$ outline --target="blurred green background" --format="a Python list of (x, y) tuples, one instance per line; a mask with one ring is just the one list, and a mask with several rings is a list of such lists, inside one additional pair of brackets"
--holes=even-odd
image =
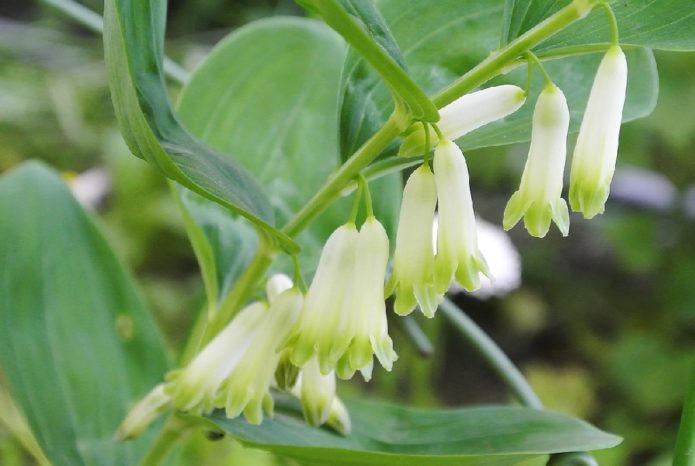
[[(604, 215), (589, 222), (573, 215), (570, 237), (563, 239), (554, 231), (544, 241), (531, 238), (519, 227), (510, 234), (522, 257), (522, 286), (503, 297), (480, 300), (464, 295), (456, 299), (521, 368), (548, 407), (581, 417), (626, 438), (621, 447), (596, 454), (602, 465), (668, 465), (693, 356), (695, 328), (695, 119), (687, 117), (695, 106), (695, 54), (657, 53), (661, 84), (659, 103), (652, 116), (623, 126), (618, 175), (622, 180)], [(180, 348), (204, 297), (196, 263), (185, 235), (182, 220), (161, 176), (129, 154), (119, 135), (109, 97), (99, 38), (47, 7), (22, 0), (4, 0), (0, 5), (0, 173), (30, 158), (42, 159), (64, 172), (67, 180), (89, 169), (98, 168), (110, 178), (110, 190), (98, 203), (98, 216), (115, 250), (138, 275), (139, 283), (174, 351)], [(356, 381), (339, 386), (341, 394), (360, 394), (425, 406), (510, 402), (506, 388), (442, 319), (420, 322), (436, 346), (430, 358), (421, 357), (396, 323), (392, 332), (401, 358), (390, 375), (377, 371), (369, 387)], [(301, 10), (289, 0), (200, 0), (170, 2), (168, 53), (190, 70), (214, 43), (233, 28), (267, 15), (301, 14)], [(506, 200), (516, 188), (527, 148), (523, 146), (486, 149), (467, 153), (477, 207), (481, 216), (499, 225)], [(282, 460), (244, 450), (230, 442), (212, 442), (195, 435), (181, 453), (186, 465), (203, 452), (206, 459), (195, 464), (284, 464)], [(8, 466), (35, 464), (15, 435), (0, 423), (0, 464)], [(99, 12), (100, 2), (92, 0), (83, 2)], [(222, 451), (229, 459), (221, 463)]]

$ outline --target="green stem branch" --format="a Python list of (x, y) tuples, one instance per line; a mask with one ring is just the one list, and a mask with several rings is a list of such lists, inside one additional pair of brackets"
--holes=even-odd
[(412, 316), (406, 316), (399, 320), (406, 334), (417, 349), (421, 356), (426, 357), (430, 357), (434, 351), (433, 345), (423, 330)]
[(381, 129), (374, 134), (359, 150), (338, 169), (319, 190), (282, 230), (287, 235), (293, 237), (299, 233), (318, 215), (339, 196), (345, 187), (355, 180), (362, 170), (378, 157), (404, 129), (408, 126), (409, 122), (400, 112), (396, 110)]
[(611, 33), (611, 45), (618, 46), (620, 42), (619, 39), (619, 28), (617, 23), (617, 19), (613, 10), (610, 5), (606, 2), (602, 2), (601, 5), (605, 11), (607, 15), (609, 21)]
[(481, 328), (450, 300), (445, 298), (440, 305), (440, 310), (445, 318), (456, 328), (467, 342), (485, 359), (490, 366), (512, 391), (514, 395), (522, 404), (535, 409), (543, 409), (542, 403), (522, 374), (500, 348), (496, 344)]
[(486, 82), (495, 76), (510, 63), (539, 43), (587, 15), (597, 2), (589, 0), (576, 0), (560, 10), (498, 51), (493, 53), (434, 97), (433, 102), (440, 108), (448, 104)]
[(178, 417), (175, 413), (167, 421), (159, 435), (152, 444), (147, 452), (140, 462), (140, 466), (155, 466), (163, 463), (177, 441), (191, 428), (192, 424)]
[(258, 247), (258, 251), (248, 266), (239, 278), (230, 292), (222, 303), (219, 309), (208, 324), (201, 340), (200, 347), (204, 346), (208, 342), (224, 328), (238, 310), (247, 300), (258, 282), (272, 263), (277, 254), (276, 250), (271, 247), (268, 241), (263, 240), (263, 235)]

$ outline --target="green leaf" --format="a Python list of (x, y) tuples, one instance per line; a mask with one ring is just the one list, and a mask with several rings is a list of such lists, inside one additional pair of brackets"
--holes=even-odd
[(163, 75), (163, 45), (166, 2), (151, 0), (106, 0), (104, 12), (104, 45), (113, 102), (123, 135), (133, 153), (151, 163), (169, 178), (245, 217), (271, 236), (277, 239), (282, 247), (289, 251), (296, 251), (297, 247), (292, 240), (273, 227), (274, 221), (272, 208), (260, 185), (230, 157), (220, 154), (193, 137), (180, 123), (169, 101)]
[(373, 0), (339, 0), (345, 9), (351, 14), (356, 17), (363, 23), (370, 35), (378, 45), (382, 47), (389, 55), (402, 69), (407, 70), (407, 66), (400, 50), (385, 21), (381, 15)]
[(135, 442), (115, 443), (111, 437), (132, 404), (160, 380), (167, 368), (163, 347), (154, 323), (137, 292), (130, 277), (116, 258), (96, 226), (73, 197), (58, 175), (38, 163), (28, 163), (0, 178), (0, 255), (3, 265), (0, 269), (0, 367), (12, 394), (22, 409), (41, 447), (55, 466), (110, 465), (135, 465), (155, 432), (151, 432)]
[(439, 410), (423, 410), (370, 401), (354, 401), (347, 403), (353, 422), (352, 434), (344, 437), (325, 429), (312, 428), (301, 420), (301, 411), (296, 401), (280, 398), (277, 403), (275, 417), (259, 426), (252, 426), (241, 418), (227, 419), (222, 411), (214, 412), (210, 419), (242, 443), (300, 460), (303, 464), (330, 465), (445, 465), (450, 466), (513, 465), (552, 453), (593, 450), (613, 447), (622, 441), (619, 437), (603, 432), (580, 420), (551, 412), (508, 406), (494, 406)]
[[(691, 0), (613, 0), (610, 4), (616, 15), (620, 32), (620, 40), (623, 45), (640, 46), (658, 49), (687, 51), (695, 49), (695, 11)], [(603, 8), (596, 8), (585, 20), (580, 21), (541, 44), (536, 50), (546, 50), (581, 45), (610, 44), (610, 28), (607, 16)], [(523, 33), (570, 2), (570, 0), (515, 0), (513, 7), (514, 14), (510, 18), (510, 31), (509, 40)]]
[(549, 16), (556, 11), (570, 3), (573, 0), (507, 0), (505, 6), (505, 19), (503, 22), (504, 33), (503, 34), (503, 43), (505, 44), (522, 34)]
[[(438, 3), (438, 8), (413, 0), (382, 0), (379, 5), (383, 14), (399, 44), (417, 82), (432, 94), (440, 90), (471, 68), (497, 48), (504, 15), (504, 1), (444, 0)], [(388, 93), (375, 74), (368, 69), (358, 55), (349, 52), (343, 73), (342, 86), (343, 98), (341, 112), (341, 153), (346, 154), (358, 147), (383, 123), (391, 110)], [(601, 55), (601, 53), (546, 61), (551, 76), (566, 93), (572, 114), (572, 128), (576, 132)], [(629, 88), (623, 121), (628, 121), (648, 115), (654, 107), (658, 90), (658, 80), (654, 60), (650, 50), (636, 49), (629, 53)], [(527, 141), (530, 137), (530, 117), (540, 86), (534, 86), (524, 109), (501, 122), (477, 130), (460, 141), (464, 149)], [(525, 65), (488, 85), (511, 82), (523, 87), (526, 79)]]
[[(182, 120), (194, 134), (221, 152), (242, 154), (238, 161), (263, 184), (279, 221), (284, 223), (290, 219), (321, 186), (338, 165), (337, 130), (337, 90), (345, 49), (343, 41), (325, 25), (317, 21), (298, 18), (273, 18), (255, 22), (236, 31), (220, 42), (193, 73), (182, 91), (178, 107)], [(237, 218), (190, 192), (182, 192), (183, 203), (203, 230), (217, 263), (215, 273), (219, 286), (220, 297), (225, 296), (229, 288), (250, 260), (257, 246), (254, 232)], [(313, 273), (313, 267), (323, 242), (335, 228), (346, 220), (346, 210), (343, 204), (319, 217), (298, 239), (302, 249), (302, 262), (306, 273)], [(280, 262), (279, 269), (292, 270), (289, 261)]]
[(427, 121), (437, 121), (439, 116), (436, 108), (423, 91), (413, 80), (405, 68), (405, 62), (384, 20), (372, 0), (299, 0), (301, 4), (320, 15), (324, 21), (340, 34), (371, 66), (388, 86), (396, 98), (408, 108), (411, 117)]

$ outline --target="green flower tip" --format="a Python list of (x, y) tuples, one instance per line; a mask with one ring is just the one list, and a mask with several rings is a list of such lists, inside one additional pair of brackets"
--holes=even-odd
[(572, 183), (570, 189), (569, 200), (573, 211), (582, 213), (585, 219), (590, 219), (605, 212), (605, 204), (608, 198), (610, 187), (606, 186), (593, 187), (576, 183)]
[(503, 224), (503, 228), (508, 231), (516, 225), (523, 216), (524, 220), (524, 225), (529, 234), (538, 238), (544, 238), (547, 234), (549, 230), (551, 221), (555, 223), (564, 238), (569, 235), (569, 214), (566, 202), (561, 198), (549, 201), (544, 200), (524, 202), (518, 191), (510, 198), (504, 213)]

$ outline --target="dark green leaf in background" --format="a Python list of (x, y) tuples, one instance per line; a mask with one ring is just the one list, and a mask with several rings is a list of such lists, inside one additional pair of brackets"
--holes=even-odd
[(573, 0), (506, 0), (503, 28), (502, 42), (505, 44), (524, 33), (556, 11), (568, 5)]
[(55, 466), (107, 465), (112, 466), (135, 465), (152, 438), (152, 432), (135, 442), (117, 443), (111, 438), (130, 406), (160, 380), (167, 368), (162, 342), (151, 318), (127, 274), (92, 221), (73, 197), (58, 175), (42, 165), (29, 162), (0, 178), (0, 335), (0, 368), (12, 393), (28, 420), (33, 432), (47, 456)]
[(364, 24), (370, 35), (397, 63), (401, 68), (406, 69), (407, 67), (405, 60), (401, 52), (384, 19), (375, 4), (374, 0), (340, 0), (340, 2), (346, 9), (351, 14), (357, 17)]
[(279, 240), (282, 246), (289, 250), (297, 250), (292, 241), (273, 227), (274, 223), (272, 208), (263, 190), (256, 180), (237, 164), (234, 158), (216, 152), (192, 136), (180, 123), (169, 102), (162, 69), (166, 2), (151, 0), (106, 0), (104, 12), (104, 34), (105, 56), (109, 72), (112, 97), (123, 135), (133, 153), (153, 164), (169, 178), (249, 219), (256, 225)]
[(301, 411), (294, 401), (280, 398), (277, 403), (277, 412), (273, 420), (265, 420), (261, 426), (252, 426), (242, 419), (227, 419), (221, 411), (214, 412), (211, 419), (235, 438), (246, 444), (278, 453), (312, 465), (397, 465), (401, 466), (442, 465), (451, 466), (514, 465), (536, 458), (543, 464), (545, 454), (610, 448), (621, 442), (619, 437), (601, 431), (583, 421), (555, 413), (510, 406), (496, 406), (439, 410), (423, 410), (370, 401), (354, 401), (347, 403), (353, 422), (353, 432), (345, 438), (328, 430), (310, 427), (301, 420)]
[[(655, 49), (689, 51), (695, 50), (695, 11), (692, 0), (612, 0), (610, 4), (616, 15), (620, 32), (621, 43), (630, 46), (641, 46)], [(610, 25), (606, 14), (602, 8), (597, 8), (584, 20), (576, 23), (538, 46), (536, 50), (543, 51), (571, 46), (603, 44), (607, 46), (610, 42)], [(536, 24), (564, 6), (570, 3), (570, 0), (516, 0), (511, 3), (513, 13), (510, 17), (509, 40), (528, 30)]]

